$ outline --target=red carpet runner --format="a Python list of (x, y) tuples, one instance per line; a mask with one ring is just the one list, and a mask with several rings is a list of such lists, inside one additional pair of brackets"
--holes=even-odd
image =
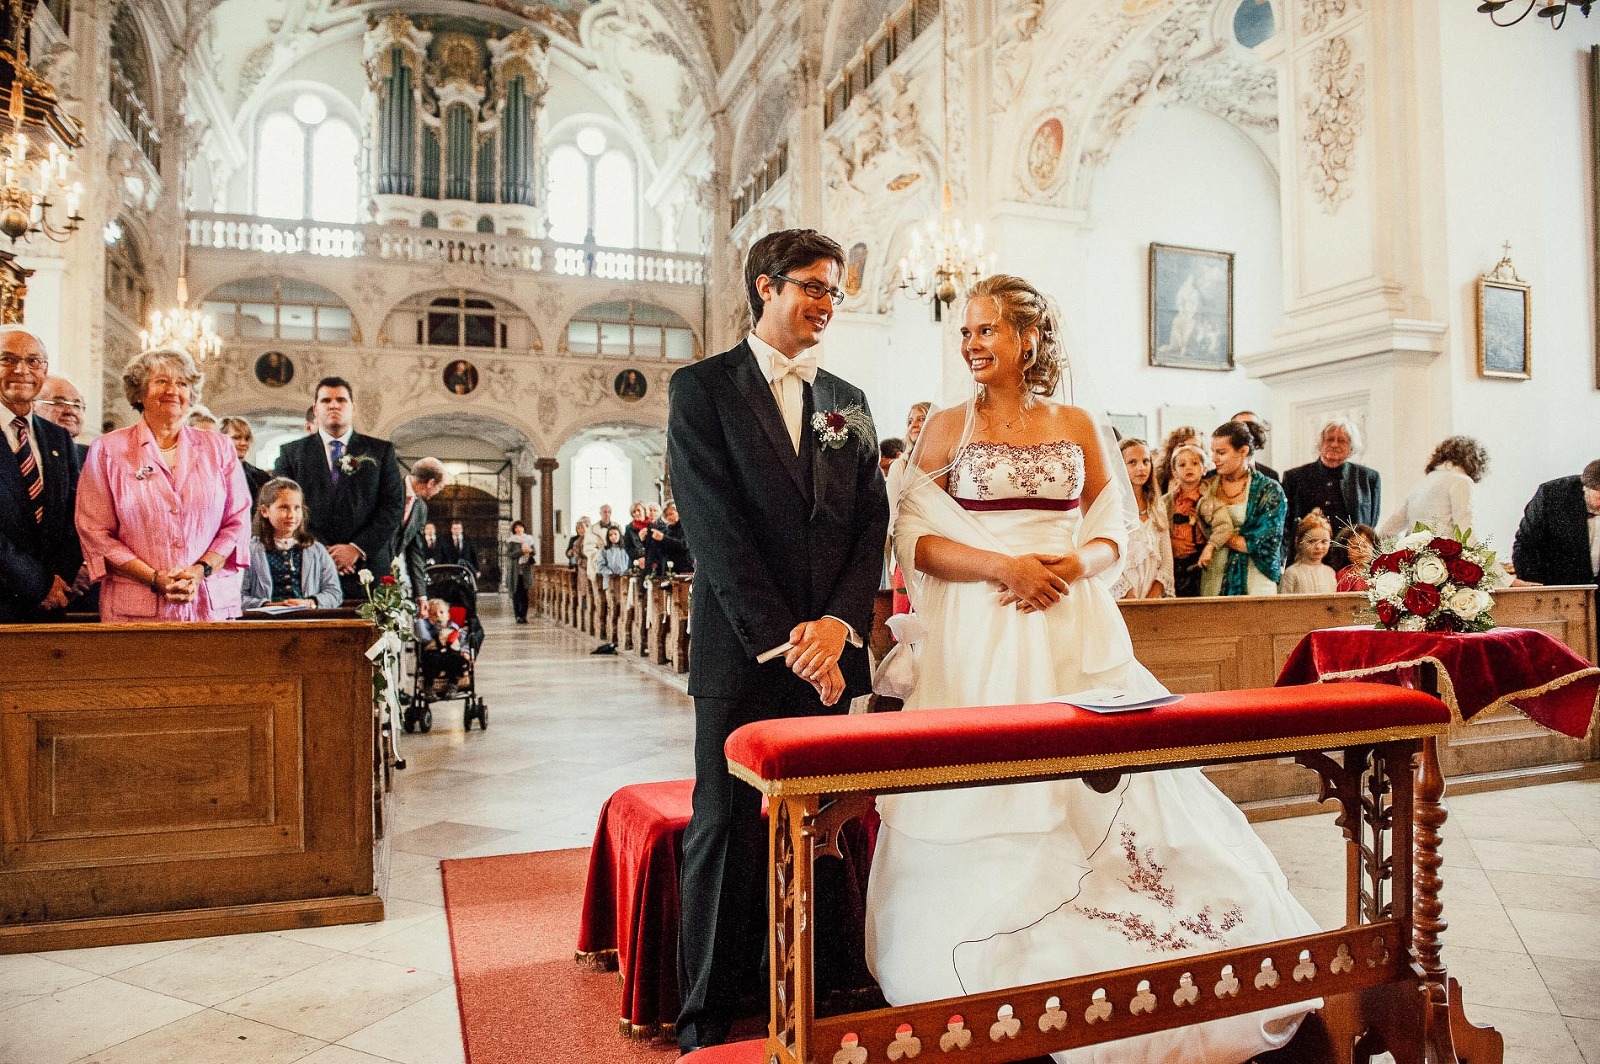
[(442, 862), (442, 871), (467, 1064), (666, 1064), (677, 1059), (675, 1045), (631, 1041), (618, 1034), (620, 991), (617, 974), (583, 969), (573, 961), (588, 862), (586, 848)]

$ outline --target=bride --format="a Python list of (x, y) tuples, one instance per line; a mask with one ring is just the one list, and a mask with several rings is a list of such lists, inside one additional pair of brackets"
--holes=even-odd
[[(1313, 932), (1317, 924), (1290, 894), (1281, 870), (1240, 813), (1197, 769), (1129, 774), (1112, 793), (1100, 794), (1073, 780), (880, 796), (881, 830), (869, 883), (867, 939), (868, 960), (889, 1002), (899, 1005), (1035, 983)], [(893, 542), (926, 634), (915, 649), (918, 683), (903, 709), (1034, 703), (1065, 693), (1104, 687), (1161, 695), (1165, 688), (1137, 661), (1110, 588), (1118, 576), (1131, 522), (1097, 425), (1085, 410), (1049, 400), (1062, 376), (1057, 313), (1044, 296), (1022, 279), (997, 274), (972, 289), (961, 334), (963, 356), (978, 390), (973, 402), (936, 413), (926, 423), (899, 506)], [(1069, 1064), (1236, 1064), (1289, 1041), (1309, 1003), (1057, 1054)]]

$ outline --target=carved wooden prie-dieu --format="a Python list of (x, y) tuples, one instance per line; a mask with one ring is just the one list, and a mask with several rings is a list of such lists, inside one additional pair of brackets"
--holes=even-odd
[[(1440, 961), (1439, 829), (1445, 818), (1436, 743), (1450, 722), (1447, 708), (1430, 695), (1389, 686), (1349, 683), (1190, 695), (1174, 706), (1108, 718), (1062, 704), (764, 721), (740, 729), (727, 742), (730, 770), (764, 792), (770, 802), (771, 1004), (769, 1037), (694, 1054), (695, 1064), (866, 1064), (912, 1060), (996, 1064), (1320, 998), (1323, 1006), (1304, 1021), (1282, 1059), (1351, 1062), (1387, 1051), (1401, 1064), (1502, 1060), (1499, 1034), (1468, 1024), (1460, 1008), (1460, 990)], [(1072, 778), (1103, 791), (1127, 773), (1288, 757), (1318, 775), (1321, 800), (1336, 802), (1347, 854), (1345, 926), (1299, 937), (940, 1001), (818, 1018), (813, 965), (814, 921), (811, 865), (820, 856), (836, 854), (839, 828), (866, 810), (873, 794)]]

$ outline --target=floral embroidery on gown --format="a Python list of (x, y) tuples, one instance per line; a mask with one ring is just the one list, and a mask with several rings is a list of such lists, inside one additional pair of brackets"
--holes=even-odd
[[(1110, 794), (1097, 794), (1079, 781), (1054, 781), (879, 797), (883, 823), (869, 883), (867, 930), (868, 959), (889, 1002), (904, 1004), (1040, 982), (1313, 932), (1318, 925), (1292, 896), (1276, 862), (1237, 808), (1196, 769), (1131, 774)], [(1105, 538), (1126, 551), (1128, 532), (1116, 492), (1108, 489), (1083, 511), (1084, 455), (1077, 443), (1063, 441), (1031, 447), (975, 442), (964, 446), (950, 471), (948, 492), (924, 476), (901, 499), (894, 532), (896, 551), (928, 634), (915, 648), (919, 679), (903, 710), (1038, 702), (1062, 693), (1107, 687), (1158, 695), (1165, 689), (1137, 660), (1111, 591), (1120, 567), (1074, 584), (1066, 598), (1040, 614), (1002, 607), (988, 583), (949, 583), (914, 573), (915, 539), (930, 534), (1004, 554), (1056, 554)], [(1312, 1002), (1055, 1055), (1064, 1064), (1238, 1064), (1287, 1042)]]

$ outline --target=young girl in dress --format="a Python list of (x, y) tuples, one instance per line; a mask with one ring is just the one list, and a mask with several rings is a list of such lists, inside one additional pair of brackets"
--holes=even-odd
[(1167, 514), (1172, 546), (1176, 596), (1193, 597), (1200, 594), (1201, 571), (1210, 563), (1216, 550), (1223, 548), (1234, 533), (1234, 524), (1227, 506), (1204, 489), (1205, 455), (1199, 446), (1191, 444), (1179, 444), (1172, 454), (1171, 487), (1166, 496), (1164, 508)]
[(1364, 524), (1357, 524), (1341, 529), (1335, 540), (1345, 546), (1349, 564), (1338, 571), (1336, 590), (1340, 592), (1366, 592), (1369, 587), (1369, 566), (1376, 555), (1379, 536), (1373, 528)]
[(264, 484), (258, 496), (250, 551), (251, 561), (242, 590), (242, 603), (247, 610), (270, 604), (330, 609), (341, 606), (343, 595), (336, 566), (328, 550), (309, 532), (303, 494), (299, 484), (290, 478), (274, 478)]
[(1139, 512), (1139, 526), (1130, 536), (1124, 574), (1111, 589), (1115, 597), (1135, 599), (1170, 597), (1174, 595), (1173, 559), (1165, 509), (1156, 488), (1152, 461), (1148, 446), (1142, 439), (1129, 438), (1121, 441), (1119, 448), (1133, 489)]
[(1338, 578), (1334, 570), (1323, 563), (1332, 542), (1331, 523), (1325, 518), (1320, 509), (1314, 509), (1297, 523), (1295, 544), (1296, 560), (1284, 570), (1280, 583), (1280, 594), (1329, 594), (1336, 592)]

